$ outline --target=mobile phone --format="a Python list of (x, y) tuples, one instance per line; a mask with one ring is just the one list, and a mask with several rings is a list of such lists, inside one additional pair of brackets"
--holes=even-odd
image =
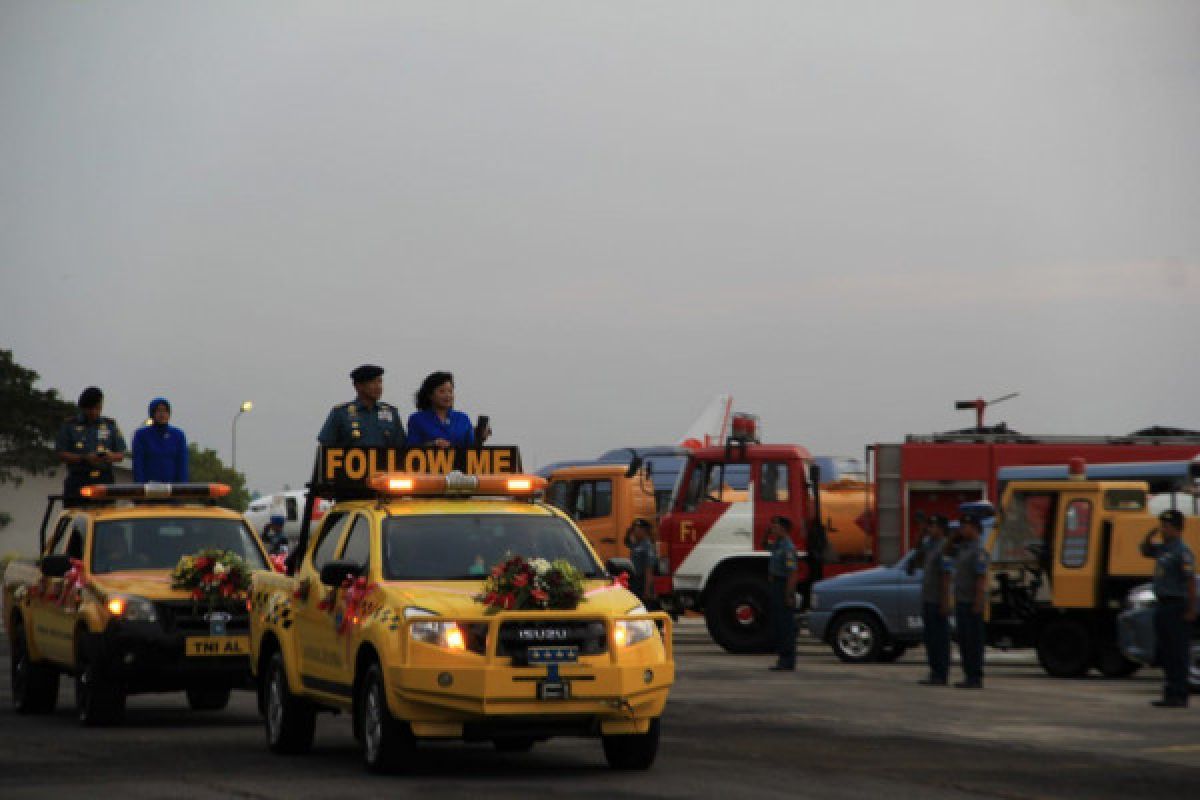
[(480, 415), (477, 420), (474, 433), (474, 439), (477, 444), (481, 444), (490, 424), (490, 417), (487, 415)]

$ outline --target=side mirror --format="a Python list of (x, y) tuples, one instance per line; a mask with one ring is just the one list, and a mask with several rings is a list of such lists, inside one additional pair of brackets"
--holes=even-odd
[(643, 460), (634, 450), (630, 450), (632, 457), (625, 473), (625, 478), (632, 478), (638, 474), (642, 466)]
[(335, 560), (325, 564), (320, 571), (320, 579), (322, 584), (331, 587), (340, 587), (347, 577), (356, 578), (362, 573), (362, 566), (354, 562), (345, 560)]
[(815, 491), (821, 484), (821, 467), (817, 464), (812, 464), (809, 469), (809, 480)]
[(631, 559), (621, 557), (609, 558), (605, 563), (605, 567), (607, 574), (614, 577), (624, 572), (632, 576), (636, 573)]
[(40, 568), (42, 573), (45, 577), (56, 578), (61, 578), (71, 569), (71, 557), (68, 555), (47, 555), (41, 559)]

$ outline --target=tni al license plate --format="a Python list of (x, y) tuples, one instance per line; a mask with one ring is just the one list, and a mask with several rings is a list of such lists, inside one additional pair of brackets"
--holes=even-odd
[(185, 654), (190, 657), (249, 655), (249, 637), (216, 636), (218, 637), (187, 637), (185, 644)]

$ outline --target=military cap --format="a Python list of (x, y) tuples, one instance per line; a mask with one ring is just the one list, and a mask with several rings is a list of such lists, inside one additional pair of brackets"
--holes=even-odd
[(77, 404), (79, 408), (84, 409), (94, 408), (102, 402), (103, 398), (103, 391), (97, 387), (92, 386), (85, 389), (80, 395)]
[(982, 527), (982, 516), (976, 512), (972, 511), (962, 512), (959, 518), (960, 525), (965, 524), (972, 524), (978, 527)]
[(1178, 509), (1168, 509), (1159, 514), (1158, 519), (1162, 522), (1169, 524), (1176, 528), (1182, 529), (1184, 522), (1184, 516)]
[(358, 383), (372, 380), (384, 374), (384, 368), (375, 365), (365, 364), (354, 369), (349, 375), (354, 383)]

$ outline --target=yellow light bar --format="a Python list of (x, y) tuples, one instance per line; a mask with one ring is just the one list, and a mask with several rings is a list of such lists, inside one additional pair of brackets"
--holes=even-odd
[(100, 484), (81, 487), (80, 494), (85, 498), (97, 500), (104, 499), (133, 499), (196, 498), (219, 498), (227, 496), (231, 490), (228, 485), (219, 483), (191, 483), (173, 484), (152, 482), (141, 484)]
[(547, 482), (544, 478), (531, 475), (469, 475), (453, 472), (445, 475), (408, 473), (377, 473), (370, 478), (369, 484), (374, 490), (393, 495), (424, 496), (526, 496), (545, 489)]

